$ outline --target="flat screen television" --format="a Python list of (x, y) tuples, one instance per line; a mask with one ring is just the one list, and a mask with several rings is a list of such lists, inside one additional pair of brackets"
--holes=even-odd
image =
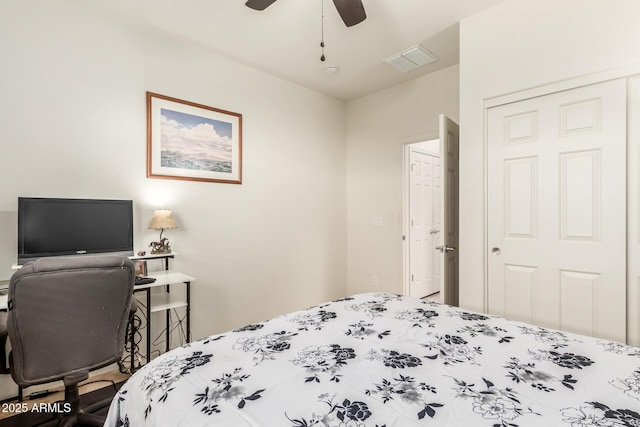
[(18, 197), (18, 263), (20, 264), (43, 257), (69, 255), (112, 253), (127, 256), (133, 254), (133, 209), (131, 200), (81, 199), (49, 198), (34, 198)]

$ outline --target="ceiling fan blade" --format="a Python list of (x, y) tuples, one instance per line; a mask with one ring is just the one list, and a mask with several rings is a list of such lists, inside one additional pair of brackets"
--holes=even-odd
[(361, 0), (333, 0), (335, 6), (337, 10), (344, 22), (347, 27), (353, 26), (365, 20), (366, 18), (366, 14)]
[(275, 2), (277, 0), (247, 0), (245, 4), (248, 7), (255, 10), (263, 10), (265, 9)]

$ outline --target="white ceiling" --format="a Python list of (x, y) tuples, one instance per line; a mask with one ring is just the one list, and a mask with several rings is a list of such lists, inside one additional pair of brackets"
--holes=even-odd
[[(344, 25), (331, 0), (279, 0), (264, 11), (256, 11), (246, 7), (243, 0), (83, 0), (79, 3), (115, 15), (137, 25), (169, 33), (198, 42), (220, 55), (340, 99), (349, 100), (448, 66), (458, 63), (458, 21), (505, 0), (362, 0), (368, 17), (364, 22), (349, 28)], [(384, 63), (383, 59), (419, 43), (439, 58), (435, 63), (404, 73)], [(324, 7), (324, 21), (325, 61), (321, 62), (322, 12)], [(330, 66), (339, 67), (338, 73), (332, 74), (323, 70)]]

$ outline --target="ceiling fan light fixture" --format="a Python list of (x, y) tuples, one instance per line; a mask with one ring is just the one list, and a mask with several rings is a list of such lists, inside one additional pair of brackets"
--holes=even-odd
[(418, 44), (407, 49), (399, 53), (390, 56), (384, 59), (385, 62), (402, 72), (407, 72), (422, 66), (430, 64), (437, 61), (438, 57), (425, 49), (425, 48)]

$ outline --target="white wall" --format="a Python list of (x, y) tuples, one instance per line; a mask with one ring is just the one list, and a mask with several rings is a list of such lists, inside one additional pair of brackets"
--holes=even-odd
[[(232, 62), (185, 41), (132, 28), (63, 1), (19, 2), (4, 2), (0, 19), (0, 130), (0, 279), (9, 279), (11, 264), (16, 261), (16, 213), (18, 196), (114, 198), (134, 199), (135, 250), (144, 249), (159, 233), (146, 229), (155, 208), (172, 208), (180, 228), (164, 232), (178, 254), (173, 266), (197, 278), (192, 288), (192, 337), (197, 338), (346, 295), (345, 106), (342, 102)], [(145, 178), (146, 120), (145, 91), (151, 91), (243, 114), (243, 185), (234, 185)]]
[(434, 139), (432, 140), (419, 142), (414, 144), (411, 144), (411, 148), (416, 148), (421, 150), (439, 157), (440, 153), (440, 139)]
[[(372, 291), (383, 291), (403, 293), (403, 240), (402, 208), (403, 144), (438, 138), (438, 117), (441, 112), (458, 122), (458, 66), (453, 66), (442, 70), (352, 101), (348, 103), (347, 160), (348, 287), (349, 293)], [(373, 226), (372, 219), (382, 218), (382, 226)]]
[[(460, 159), (461, 163), (460, 184), (460, 303), (463, 307), (481, 311), (485, 310), (484, 289), (485, 260), (484, 233), (484, 188), (483, 101), (490, 98), (560, 81), (629, 65), (640, 60), (640, 2), (633, 0), (604, 1), (600, 0), (541, 0), (533, 2), (528, 0), (508, 0), (484, 12), (463, 20), (460, 26), (460, 112), (461, 126)], [(636, 301), (639, 294), (634, 290)]]

